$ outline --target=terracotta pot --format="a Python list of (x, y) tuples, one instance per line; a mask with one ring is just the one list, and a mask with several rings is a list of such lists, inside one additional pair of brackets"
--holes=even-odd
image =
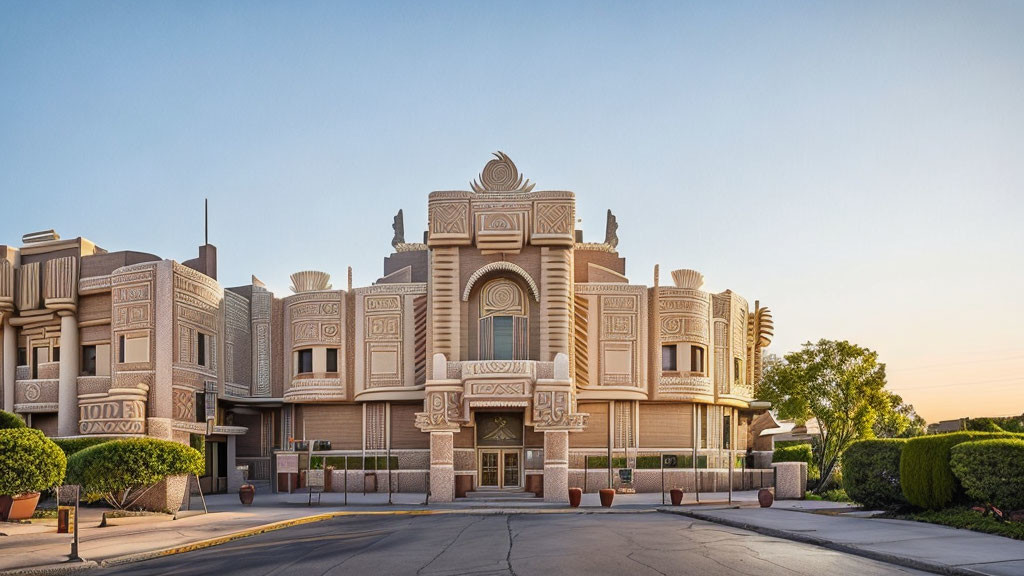
[(25, 520), (30, 518), (34, 512), (38, 503), (40, 493), (36, 492), (31, 492), (13, 496), (7, 495), (0, 496), (0, 519), (7, 521)]
[(568, 489), (569, 498), (569, 502), (571, 507), (579, 507), (581, 502), (582, 494), (582, 489), (577, 487), (573, 487)]
[(253, 485), (249, 484), (245, 484), (240, 487), (239, 492), (239, 497), (242, 505), (247, 506), (251, 506), (254, 499), (255, 489)]
[(671, 502), (673, 506), (680, 506), (682, 502), (684, 495), (684, 491), (681, 489), (675, 488), (670, 490), (670, 494)]
[(761, 507), (764, 508), (771, 507), (773, 503), (774, 499), (774, 494), (772, 490), (768, 488), (763, 488), (758, 491), (758, 501)]
[(601, 506), (604, 507), (611, 507), (615, 494), (615, 489), (605, 488), (607, 489), (600, 489), (599, 491)]

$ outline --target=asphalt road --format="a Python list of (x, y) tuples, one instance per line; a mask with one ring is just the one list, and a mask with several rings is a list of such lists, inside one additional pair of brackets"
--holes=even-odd
[(203, 574), (260, 576), (376, 575), (531, 575), (610, 574), (636, 576), (737, 574), (755, 576), (791, 575), (854, 574), (860, 576), (923, 573), (829, 550), (674, 515), (655, 513), (629, 514), (584, 514), (373, 516), (342, 517), (267, 533), (212, 548), (93, 572), (100, 574), (167, 575)]

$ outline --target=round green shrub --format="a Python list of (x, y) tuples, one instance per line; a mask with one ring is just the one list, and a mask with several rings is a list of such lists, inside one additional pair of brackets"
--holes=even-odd
[(982, 503), (990, 503), (996, 506), (1010, 510), (1024, 508), (1024, 439), (995, 439), (961, 443), (950, 450), (950, 464), (952, 471), (963, 487), (968, 497)]
[(26, 424), (20, 416), (14, 413), (0, 410), (0, 430), (22, 428), (26, 427)]
[(1022, 437), (1021, 435), (1007, 433), (955, 432), (957, 433), (930, 435), (908, 440), (902, 452), (900, 463), (900, 481), (903, 493), (909, 503), (917, 507), (937, 510), (946, 507), (962, 494), (962, 490), (950, 467), (950, 451), (952, 447), (962, 443), (977, 440)]
[(194, 449), (185, 445), (169, 441), (151, 438), (132, 438), (109, 441), (89, 447), (75, 453), (68, 461), (68, 476), (70, 484), (80, 484), (87, 500), (103, 499), (116, 508), (123, 508), (131, 505), (145, 489), (171, 475), (203, 473), (203, 457)]
[(55, 443), (47, 438), (41, 431), (30, 428), (0, 429), (0, 495), (14, 495), (30, 492), (39, 492), (60, 485), (64, 478), (67, 462), (65, 455)]
[(842, 458), (843, 472), (842, 484), (848, 496), (855, 501), (870, 508), (895, 508), (906, 505), (907, 502), (902, 492), (900, 480), (900, 463), (902, 451), (907, 441), (903, 439), (870, 439), (856, 442), (845, 451)]

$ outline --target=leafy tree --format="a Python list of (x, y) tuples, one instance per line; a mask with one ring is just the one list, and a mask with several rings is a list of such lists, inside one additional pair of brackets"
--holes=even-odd
[(826, 490), (837, 468), (842, 453), (855, 441), (874, 436), (873, 427), (880, 412), (891, 409), (892, 397), (884, 388), (886, 382), (885, 365), (878, 362), (877, 353), (845, 341), (822, 340), (815, 343), (806, 343), (801, 350), (787, 354), (781, 361), (769, 358), (757, 397), (771, 402), (776, 408), (781, 418), (805, 422), (812, 418), (817, 418), (821, 431), (815, 458), (822, 477), (814, 491), (818, 493)]
[(926, 434), (926, 422), (916, 412), (913, 405), (904, 403), (902, 397), (894, 393), (883, 391), (887, 398), (887, 402), (878, 413), (873, 429), (875, 436), (882, 438), (907, 438), (920, 436)]

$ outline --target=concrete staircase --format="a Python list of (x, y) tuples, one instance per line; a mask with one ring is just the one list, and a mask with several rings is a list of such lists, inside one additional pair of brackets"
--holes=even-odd
[(492, 504), (514, 504), (518, 503), (525, 504), (543, 502), (543, 498), (538, 498), (533, 492), (519, 491), (496, 491), (475, 491), (467, 492), (465, 498), (459, 498), (455, 501), (469, 503)]

